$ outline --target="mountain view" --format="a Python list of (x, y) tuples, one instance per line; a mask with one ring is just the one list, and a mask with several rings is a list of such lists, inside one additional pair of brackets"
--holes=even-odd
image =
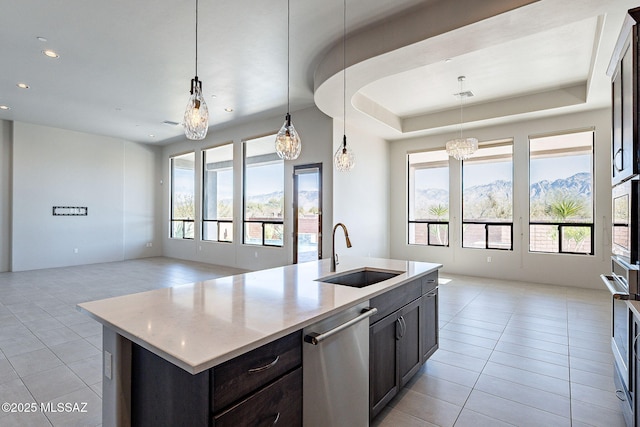
[[(247, 205), (250, 213), (249, 216), (255, 218), (268, 218), (281, 217), (283, 204), (283, 191), (251, 196), (247, 198)], [(317, 209), (319, 191), (300, 191), (298, 203), (302, 213), (314, 213)], [(218, 201), (218, 209), (220, 213), (227, 212), (231, 212), (232, 199), (224, 199)]]
[[(578, 173), (569, 177), (552, 181), (544, 180), (530, 184), (530, 204), (532, 216), (532, 220), (553, 220), (554, 216), (548, 207), (556, 202), (565, 201), (570, 201), (575, 205), (584, 209), (574, 209), (573, 214), (564, 219), (591, 219), (591, 213), (589, 209), (592, 191), (590, 173)], [(465, 217), (479, 219), (498, 219), (511, 217), (512, 201), (512, 182), (498, 180), (489, 184), (475, 186), (465, 189), (464, 195)], [(438, 219), (438, 214), (443, 218), (442, 209), (435, 209), (438, 205), (447, 206), (449, 201), (449, 193), (441, 189), (417, 189), (415, 193), (415, 219)]]

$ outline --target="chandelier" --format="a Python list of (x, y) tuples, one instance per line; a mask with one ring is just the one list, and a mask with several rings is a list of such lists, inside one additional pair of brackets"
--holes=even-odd
[(473, 93), (469, 91), (463, 91), (463, 83), (467, 77), (459, 75), (458, 80), (460, 84), (460, 92), (454, 95), (460, 97), (460, 137), (450, 140), (446, 142), (446, 151), (448, 155), (458, 160), (464, 160), (469, 158), (478, 148), (478, 138), (469, 137), (463, 138), (462, 134), (463, 128), (463, 99), (467, 97), (473, 96)]

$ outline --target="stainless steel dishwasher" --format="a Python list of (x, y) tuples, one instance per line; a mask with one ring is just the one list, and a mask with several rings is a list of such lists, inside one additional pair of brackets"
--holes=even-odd
[(303, 360), (303, 427), (365, 427), (369, 425), (369, 323), (367, 319), (376, 313), (378, 309), (369, 307), (367, 301), (304, 329)]

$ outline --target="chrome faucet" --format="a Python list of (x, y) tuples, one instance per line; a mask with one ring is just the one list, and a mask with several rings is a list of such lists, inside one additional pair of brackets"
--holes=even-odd
[(342, 227), (345, 237), (347, 249), (352, 247), (348, 234), (348, 231), (346, 227), (343, 223), (338, 223), (333, 227), (332, 244), (331, 269), (329, 270), (332, 272), (336, 272), (336, 266), (339, 262), (338, 257), (335, 251), (335, 238), (336, 230), (338, 226)]

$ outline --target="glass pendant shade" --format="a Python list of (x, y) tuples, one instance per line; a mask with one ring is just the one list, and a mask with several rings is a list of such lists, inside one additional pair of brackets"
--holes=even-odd
[(347, 172), (353, 169), (355, 165), (355, 156), (352, 150), (347, 147), (346, 142), (346, 134), (343, 138), (343, 144), (339, 147), (335, 153), (334, 158), (334, 164), (337, 170), (343, 172)]
[(446, 151), (448, 155), (453, 157), (458, 160), (465, 160), (469, 158), (478, 148), (478, 138), (457, 138), (446, 142)]
[(285, 160), (294, 160), (298, 158), (301, 152), (301, 140), (291, 121), (291, 117), (289, 113), (287, 113), (284, 123), (276, 137), (276, 143), (275, 145), (276, 151), (279, 157)]
[(201, 81), (200, 82), (196, 76), (191, 82), (191, 94), (184, 115), (184, 125), (186, 137), (191, 140), (201, 140), (205, 138), (208, 130), (209, 122), (209, 114), (207, 105), (202, 94)]

